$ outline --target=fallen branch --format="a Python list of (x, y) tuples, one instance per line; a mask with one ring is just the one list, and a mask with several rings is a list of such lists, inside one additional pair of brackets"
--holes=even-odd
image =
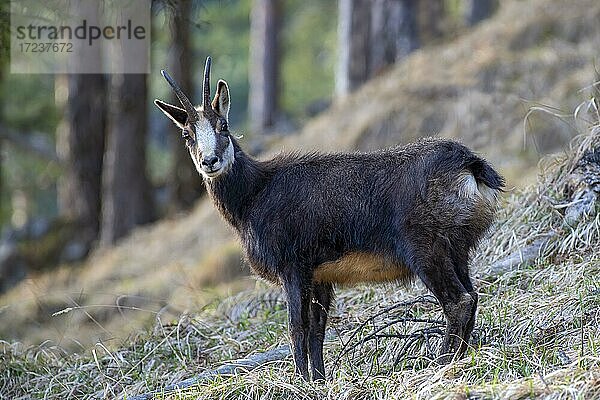
[(555, 234), (549, 234), (536, 240), (531, 244), (512, 253), (506, 257), (491, 265), (488, 269), (487, 274), (491, 276), (507, 272), (515, 269), (522, 265), (528, 264), (538, 258), (542, 253), (553, 236)]
[[(352, 331), (347, 340), (342, 343), (342, 347), (333, 365), (331, 373), (340, 367), (342, 359), (362, 346), (369, 341), (373, 341), (377, 342), (381, 339), (397, 339), (405, 342), (396, 358), (396, 364), (407, 355), (407, 350), (417, 342), (423, 340), (425, 343), (430, 354), (431, 352), (428, 340), (430, 336), (442, 335), (441, 327), (443, 326), (443, 321), (435, 319), (415, 317), (412, 311), (413, 307), (419, 305), (437, 305), (438, 303), (432, 295), (424, 295), (413, 300), (395, 304), (385, 308), (364, 321)], [(430, 325), (424, 328), (418, 329), (408, 334), (392, 333), (382, 332), (393, 326), (407, 323), (420, 323)], [(360, 340), (356, 337), (366, 329), (367, 325), (373, 325), (372, 331)], [(400, 311), (402, 315), (398, 317), (391, 314)], [(379, 318), (385, 319), (377, 324), (376, 322)]]
[[(586, 150), (577, 163), (575, 169), (569, 174), (565, 189), (568, 201), (562, 204), (552, 205), (556, 210), (564, 210), (564, 220), (569, 226), (574, 227), (586, 217), (594, 212), (596, 205), (600, 200), (600, 149), (595, 148)], [(510, 271), (522, 265), (528, 264), (541, 256), (552, 238), (556, 236), (556, 233), (550, 233), (534, 241), (526, 247), (519, 249), (503, 259), (491, 265), (488, 270), (490, 275), (494, 275)]]
[(282, 360), (291, 354), (289, 345), (286, 344), (262, 353), (255, 354), (243, 359), (234, 360), (214, 370), (207, 371), (199, 375), (168, 386), (159, 391), (139, 395), (132, 397), (125, 397), (129, 400), (149, 400), (154, 398), (158, 395), (163, 395), (188, 388), (199, 383), (206, 382), (216, 378), (216, 377), (231, 376), (250, 371), (265, 364), (276, 361)]

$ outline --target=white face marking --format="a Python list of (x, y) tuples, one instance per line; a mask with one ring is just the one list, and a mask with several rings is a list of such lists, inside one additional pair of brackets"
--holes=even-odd
[(228, 137), (229, 143), (219, 162), (214, 166), (216, 172), (212, 173), (209, 173), (202, 168), (201, 161), (202, 154), (200, 150), (200, 144), (198, 141), (198, 147), (189, 149), (191, 157), (197, 170), (203, 178), (209, 179), (213, 179), (224, 173), (228, 172), (233, 164), (235, 160), (235, 152), (233, 144), (231, 138)]
[(195, 129), (196, 141), (198, 149), (203, 155), (210, 154), (215, 154), (217, 146), (217, 142), (214, 131), (210, 123), (207, 119), (201, 118), (195, 125)]

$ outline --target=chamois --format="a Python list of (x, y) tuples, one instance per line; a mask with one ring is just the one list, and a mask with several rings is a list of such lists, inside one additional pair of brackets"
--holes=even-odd
[(289, 331), (296, 372), (307, 380), (309, 376), (309, 356), (313, 380), (324, 379), (323, 343), (328, 314), (334, 293), (333, 284), (406, 281), (416, 275), (434, 295), (442, 306), (447, 323), (439, 360), (444, 363), (464, 353), (474, 325), (478, 297), (469, 276), (469, 255), (493, 222), (497, 195), (504, 186), (504, 180), (487, 162), (459, 143), (450, 140), (427, 138), (411, 144), (368, 153), (300, 154), (283, 154), (266, 161), (256, 160), (245, 153), (229, 130), (230, 93), (226, 81), (218, 80), (214, 100), (210, 101), (210, 56), (205, 63), (202, 105), (195, 108), (173, 79), (163, 70), (163, 75), (173, 89), (183, 108), (155, 99), (155, 104), (180, 128), (195, 167), (203, 179), (209, 196), (224, 218), (238, 234), (247, 260), (252, 270), (262, 278), (282, 287), (287, 297)]

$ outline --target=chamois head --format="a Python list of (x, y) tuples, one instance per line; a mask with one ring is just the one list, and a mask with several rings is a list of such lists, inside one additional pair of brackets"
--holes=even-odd
[(234, 149), (229, 130), (228, 117), (230, 106), (230, 97), (227, 83), (223, 80), (218, 80), (217, 89), (214, 99), (210, 102), (210, 74), (211, 58), (207, 56), (204, 72), (203, 92), (202, 105), (195, 108), (177, 84), (164, 69), (160, 72), (173, 89), (183, 108), (169, 104), (157, 99), (153, 103), (182, 130), (182, 135), (194, 163), (199, 173), (208, 178), (216, 178), (221, 174), (228, 171), (234, 161)]

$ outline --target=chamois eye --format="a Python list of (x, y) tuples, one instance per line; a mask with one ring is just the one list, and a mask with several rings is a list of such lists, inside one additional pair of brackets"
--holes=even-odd
[(187, 129), (183, 129), (182, 132), (182, 137), (185, 141), (188, 146), (193, 144), (194, 142), (189, 130)]
[(224, 119), (220, 119), (218, 125), (218, 130), (222, 132), (224, 131), (228, 131), (228, 125), (226, 120)]

